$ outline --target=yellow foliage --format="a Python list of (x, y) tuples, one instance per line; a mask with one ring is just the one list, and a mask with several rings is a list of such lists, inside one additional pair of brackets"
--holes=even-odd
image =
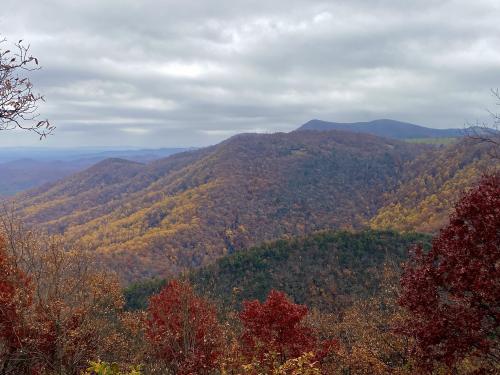
[[(265, 363), (261, 363), (257, 360), (250, 364), (241, 365), (242, 375), (248, 374), (249, 375), (321, 375), (322, 373), (319, 364), (315, 359), (315, 353), (311, 352), (308, 352), (297, 358), (292, 358), (281, 364), (277, 360), (277, 354), (268, 355), (264, 360)], [(223, 375), (227, 374), (227, 372), (222, 371)]]
[(133, 366), (129, 371), (123, 372), (120, 370), (120, 366), (116, 363), (109, 363), (100, 360), (96, 361), (89, 361), (89, 367), (83, 375), (141, 375), (140, 366)]
[(369, 222), (371, 229), (391, 229), (401, 231), (413, 231), (435, 233), (446, 224), (451, 210), (458, 199), (464, 191), (473, 186), (478, 181), (482, 174), (493, 168), (498, 168), (491, 156), (488, 149), (483, 145), (470, 145), (464, 143), (456, 145), (451, 145), (443, 150), (439, 149), (423, 155), (407, 165), (407, 176), (394, 191), (386, 194), (387, 204), (379, 210)]

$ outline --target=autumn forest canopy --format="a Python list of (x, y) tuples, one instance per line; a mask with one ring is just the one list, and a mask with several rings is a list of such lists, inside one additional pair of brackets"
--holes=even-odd
[[(224, 134), (224, 140), (200, 147), (33, 149), (25, 159), (22, 148), (0, 149), (0, 375), (204, 375), (435, 374), (500, 374), (500, 115), (492, 108), (486, 121), (453, 128), (440, 129), (384, 118), (358, 122), (336, 122), (314, 119), (286, 131), (233, 131), (208, 129), (204, 134)], [(58, 136), (58, 126), (43, 116), (47, 106), (35, 83), (41, 67), (28, 42), (0, 39), (0, 136), (36, 137), (41, 143)], [(150, 133), (160, 122), (146, 116), (161, 112), (163, 105), (176, 116), (182, 105), (156, 96), (130, 100), (130, 82), (123, 83), (113, 97), (122, 112), (107, 122), (132, 120), (139, 105), (145, 128), (130, 126), (121, 130), (139, 137)], [(73, 108), (79, 95), (87, 107), (82, 123), (93, 124), (93, 116), (105, 116), (109, 106), (92, 79), (95, 98), (84, 100), (87, 91), (70, 86), (48, 92), (68, 95), (66, 108)], [(205, 70), (178, 63), (154, 70), (157, 77), (169, 76), (172, 65), (180, 70), (171, 83), (187, 79), (196, 87)], [(133, 79), (149, 81), (152, 91), (158, 89), (131, 62), (110, 70), (110, 58), (98, 61), (108, 68), (91, 73), (111, 78), (134, 66)], [(242, 111), (256, 104), (240, 104), (226, 92), (222, 69), (209, 64), (203, 68), (222, 79), (212, 99), (223, 97)], [(268, 32), (305, 31), (324, 21), (323, 13), (294, 29), (278, 22)], [(204, 107), (210, 125), (214, 109), (223, 110), (213, 103)], [(238, 40), (255, 28), (249, 27), (225, 39)], [(192, 112), (183, 121), (195, 121), (205, 113)], [(379, 80), (362, 80), (367, 93)], [(500, 91), (492, 89), (495, 105), (500, 105)], [(135, 58), (145, 52), (141, 48), (128, 50)], [(246, 49), (231, 47), (235, 56)], [(281, 101), (299, 94), (292, 94), (280, 95)], [(74, 116), (60, 107), (61, 116)], [(222, 113), (216, 119), (236, 118)], [(318, 113), (329, 113), (318, 105)]]

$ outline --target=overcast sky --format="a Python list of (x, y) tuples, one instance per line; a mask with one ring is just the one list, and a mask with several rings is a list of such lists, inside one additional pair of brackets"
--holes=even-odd
[(485, 118), (485, 109), (495, 107), (488, 90), (500, 86), (500, 0), (429, 1), (425, 0), (354, 0), (344, 1), (282, 0), (250, 1), (228, 0), (80, 0), (1, 0), (0, 33), (12, 42), (22, 38), (30, 43), (43, 68), (32, 78), (36, 87), (47, 99), (41, 113), (57, 126), (56, 134), (41, 144), (34, 135), (2, 132), (0, 136), (1, 146), (37, 145), (48, 146), (132, 146), (148, 147), (195, 146), (213, 144), (236, 133), (290, 131), (312, 118), (344, 122), (391, 118), (438, 128), (463, 127), (464, 122)]

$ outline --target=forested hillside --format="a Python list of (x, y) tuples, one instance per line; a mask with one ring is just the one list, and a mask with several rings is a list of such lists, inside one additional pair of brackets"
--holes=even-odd
[(280, 133), (269, 135), (245, 134), (234, 137), (214, 147), (175, 155), (146, 165), (115, 159), (104, 161), (85, 171), (50, 186), (32, 191), (17, 197), (23, 220), (55, 233), (64, 233), (69, 242), (81, 242), (99, 253), (105, 260), (119, 269), (127, 279), (179, 271), (185, 267), (198, 266), (225, 254), (269, 240), (308, 233), (322, 229), (361, 228), (383, 206), (385, 193), (396, 187), (403, 173), (403, 166), (429, 147), (387, 140), (368, 135), (333, 131), (326, 134), (311, 132)]
[[(254, 248), (223, 257), (212, 264), (189, 273), (185, 276), (201, 294), (210, 298), (227, 307), (239, 308), (242, 300), (255, 299), (263, 301), (271, 289), (283, 290), (298, 303), (327, 311), (342, 311), (358, 299), (367, 298), (377, 293), (383, 276), (382, 268), (386, 262), (397, 269), (407, 257), (409, 248), (418, 242), (428, 246), (431, 236), (413, 233), (403, 234), (387, 231), (366, 231), (357, 233), (328, 231), (304, 237), (270, 242)], [(151, 295), (158, 292), (166, 283), (160, 279), (130, 285), (125, 294), (129, 308), (145, 308), (147, 299)]]
[(405, 166), (403, 177), (395, 190), (386, 194), (387, 204), (377, 212), (370, 222), (371, 228), (434, 233), (447, 224), (450, 210), (464, 192), (476, 184), (483, 174), (499, 168), (498, 160), (493, 157), (493, 145), (472, 143), (469, 139), (458, 143), (430, 150), (420, 155)]
[(500, 177), (494, 174), (485, 177), (459, 199), (445, 227), (431, 241), (428, 235), (382, 231), (328, 231), (291, 239), (272, 242), (226, 256), (212, 264), (166, 281), (161, 279), (134, 284), (123, 292), (114, 272), (99, 266), (102, 258), (55, 237), (24, 228), (14, 217), (4, 217), (0, 224), (0, 285), (2, 361), (6, 374), (29, 374), (34, 367), (42, 374), (52, 374), (55, 367), (65, 374), (129, 374), (287, 374), (446, 374), (493, 374), (498, 372), (498, 321), (499, 263)]
[(105, 262), (117, 268), (125, 280), (168, 274), (209, 263), (220, 256), (270, 240), (306, 234), (325, 229), (360, 229), (370, 225), (374, 228), (427, 232), (434, 232), (445, 223), (449, 211), (459, 194), (476, 182), (481, 175), (495, 164), (486, 144), (473, 144), (467, 141), (440, 147), (393, 141), (368, 135), (337, 131), (280, 133), (268, 135), (246, 134), (236, 136), (216, 146), (178, 154), (145, 165), (120, 159), (108, 159), (82, 172), (56, 183), (16, 196), (20, 215), (26, 222), (55, 233), (62, 233), (70, 243), (81, 243), (99, 254)]

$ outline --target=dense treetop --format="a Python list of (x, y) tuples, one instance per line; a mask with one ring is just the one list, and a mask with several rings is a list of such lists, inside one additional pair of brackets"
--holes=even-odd
[(401, 281), (402, 291), (400, 302), (410, 313), (403, 327), (403, 332), (414, 338), (417, 344), (419, 362), (424, 368), (431, 369), (438, 363), (443, 363), (452, 368), (466, 356), (479, 357), (493, 365), (499, 361), (500, 344), (498, 339), (500, 312), (500, 175), (485, 176), (477, 186), (462, 197), (456, 206), (448, 225), (441, 229), (438, 236), (433, 240), (431, 250), (427, 252), (417, 246), (414, 256), (406, 268)]
[[(281, 240), (269, 243), (224, 257), (213, 264), (191, 272), (186, 276), (200, 293), (218, 301), (220, 306), (231, 307), (238, 307), (244, 299), (257, 299), (263, 301), (272, 288), (286, 292), (295, 302), (328, 311), (341, 310), (358, 298), (370, 296), (377, 291), (381, 282), (383, 265), (388, 261), (398, 269), (400, 262), (406, 259), (407, 249), (414, 244), (421, 243), (425, 245), (429, 243), (430, 237), (422, 234), (400, 234), (388, 231), (368, 231), (359, 233), (341, 232), (326, 232), (288, 240)], [(128, 287), (125, 294), (128, 307), (132, 309), (145, 308), (148, 296), (160, 290), (166, 284), (161, 278), (134, 284)]]

